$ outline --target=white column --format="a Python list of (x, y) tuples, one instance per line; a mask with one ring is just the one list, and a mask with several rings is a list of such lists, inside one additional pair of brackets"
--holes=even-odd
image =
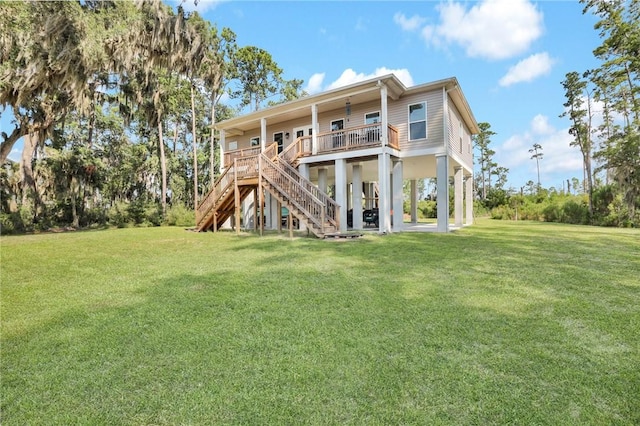
[(323, 167), (318, 169), (318, 186), (320, 190), (326, 193), (327, 191), (327, 183), (328, 185), (327, 178), (327, 169)]
[(353, 166), (352, 171), (352, 194), (353, 216), (352, 214), (353, 222), (352, 228), (360, 231), (363, 227), (362, 218), (362, 166), (358, 164)]
[(279, 230), (279, 225), (278, 221), (281, 216), (279, 209), (280, 204), (274, 197), (270, 196), (269, 197), (270, 201), (271, 219), (271, 229), (275, 230)]
[(346, 159), (337, 159), (335, 162), (335, 185), (336, 201), (340, 208), (340, 231), (347, 231), (347, 176)]
[(226, 133), (224, 129), (221, 129), (219, 133), (220, 135), (219, 147), (220, 153), (220, 165), (219, 169), (221, 174), (223, 172), (225, 168), (224, 159), (224, 153), (226, 141)]
[(472, 175), (468, 175), (465, 180), (465, 189), (466, 195), (465, 193), (466, 211), (466, 218), (465, 222), (468, 226), (473, 223), (473, 180)]
[[(301, 175), (307, 179), (309, 179), (310, 173), (309, 165), (307, 164), (299, 164), (298, 169)], [(302, 231), (307, 229), (304, 223), (300, 222), (299, 227), (300, 230)]]
[(410, 203), (411, 223), (417, 223), (417, 200), (418, 196), (417, 191), (417, 180), (413, 179), (410, 182), (410, 196), (411, 198)]
[(449, 204), (448, 159), (448, 154), (441, 154), (436, 156), (437, 199), (437, 232), (449, 232)]
[(391, 232), (390, 221), (390, 186), (389, 161), (389, 155), (386, 153), (382, 153), (378, 155), (378, 168), (379, 190), (379, 232), (382, 233)]
[(312, 127), (313, 131), (312, 136), (312, 155), (317, 155), (318, 148), (317, 141), (317, 134), (319, 130), (318, 125), (318, 115), (317, 104), (312, 104), (311, 108), (312, 110)]
[(462, 167), (456, 167), (454, 175), (454, 222), (456, 227), (462, 227), (463, 223), (463, 171)]
[(260, 122), (261, 128), (261, 137), (260, 135), (261, 143), (261, 151), (263, 151), (266, 149), (267, 131), (267, 123), (266, 118), (261, 118)]
[(388, 111), (387, 100), (388, 94), (386, 85), (382, 84), (380, 88), (381, 104), (381, 144), (383, 148), (388, 144), (387, 136), (388, 134)]
[(393, 206), (392, 204), (393, 212), (393, 232), (402, 231), (403, 230), (403, 203), (404, 199), (403, 188), (403, 164), (401, 160), (398, 160), (393, 163), (393, 174), (392, 178), (393, 186)]

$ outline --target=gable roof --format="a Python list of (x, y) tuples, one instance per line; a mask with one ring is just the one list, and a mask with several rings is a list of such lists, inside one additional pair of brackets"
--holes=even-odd
[(388, 95), (391, 99), (396, 100), (405, 95), (444, 89), (448, 92), (473, 135), (480, 132), (476, 121), (455, 77), (415, 86), (408, 88), (393, 74), (383, 76), (374, 78), (301, 98), (222, 121), (215, 125), (216, 129), (223, 129), (230, 135), (241, 135), (246, 131), (254, 129), (261, 119), (267, 119), (269, 124), (274, 124), (299, 118), (309, 117), (311, 113), (311, 107), (315, 104), (320, 112), (343, 108), (348, 99), (352, 104), (362, 103), (379, 99), (380, 95), (379, 89), (382, 84), (387, 85)]

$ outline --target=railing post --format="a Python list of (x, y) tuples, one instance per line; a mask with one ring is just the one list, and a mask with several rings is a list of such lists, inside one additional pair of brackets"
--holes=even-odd
[(234, 161), (234, 194), (235, 220), (236, 234), (239, 235), (240, 233), (240, 197), (238, 184), (237, 173), (237, 157)]

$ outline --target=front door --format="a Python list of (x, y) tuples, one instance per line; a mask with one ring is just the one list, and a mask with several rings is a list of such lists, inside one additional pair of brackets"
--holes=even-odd
[(284, 136), (283, 132), (273, 133), (273, 139), (277, 144), (278, 150), (278, 154), (282, 152), (284, 147), (283, 144), (284, 140)]
[[(295, 137), (294, 141), (301, 137), (310, 136), (314, 133), (311, 125), (304, 126), (293, 128), (293, 133)], [(311, 142), (309, 138), (308, 138), (303, 141), (302, 148), (304, 152), (311, 152)]]

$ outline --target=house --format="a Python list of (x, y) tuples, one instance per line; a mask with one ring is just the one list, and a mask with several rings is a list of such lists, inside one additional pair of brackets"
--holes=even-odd
[[(220, 133), (221, 174), (211, 191), (202, 198), (197, 210), (197, 226), (199, 230), (218, 229), (232, 218), (234, 227), (280, 228), (282, 206), (294, 218), (301, 229), (308, 229), (320, 237), (330, 233), (362, 229), (371, 224), (363, 222), (363, 210), (378, 212), (378, 232), (394, 232), (403, 230), (403, 181), (410, 181), (412, 200), (416, 199), (417, 179), (437, 178), (437, 231), (449, 232), (449, 182), (452, 177), (454, 186), (453, 208), (455, 225), (471, 224), (473, 217), (473, 169), (472, 136), (480, 131), (456, 78), (450, 78), (407, 88), (395, 75), (391, 74), (305, 97), (224, 121), (216, 126)], [(415, 201), (411, 202), (411, 219), (416, 222), (417, 208)]]

